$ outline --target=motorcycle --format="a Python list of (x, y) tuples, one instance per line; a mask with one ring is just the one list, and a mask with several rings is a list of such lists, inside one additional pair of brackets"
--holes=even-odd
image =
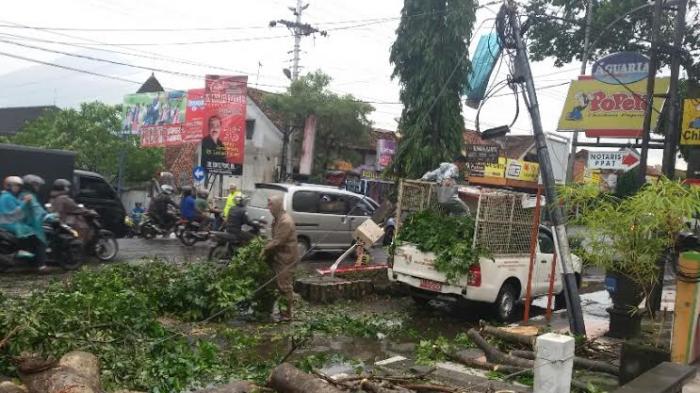
[[(175, 233), (179, 240), (186, 246), (192, 246), (200, 241), (205, 241), (209, 239), (212, 232), (209, 228), (203, 228), (200, 222), (181, 219), (176, 225)], [(209, 222), (211, 226), (218, 222), (221, 222), (221, 212), (218, 210), (213, 210), (212, 212), (215, 218)], [(220, 227), (214, 229), (217, 230), (221, 229)]]
[[(242, 239), (235, 234), (224, 231), (212, 231), (210, 235), (215, 244), (210, 249), (208, 255), (208, 260), (213, 261), (229, 261), (235, 254), (238, 248), (246, 245), (249, 240)], [(254, 220), (253, 225), (247, 232), (257, 237), (264, 232), (262, 228), (267, 223), (261, 219), (259, 220)]]
[(174, 220), (172, 225), (165, 227), (153, 218), (150, 213), (145, 213), (142, 218), (138, 231), (143, 238), (149, 240), (154, 238), (159, 235), (164, 237), (168, 237), (174, 231), (178, 234), (176, 230), (177, 226), (178, 220)]
[(86, 220), (92, 231), (92, 237), (85, 246), (86, 252), (90, 255), (94, 255), (100, 260), (105, 262), (113, 260), (116, 256), (119, 249), (116, 237), (113, 232), (103, 228), (98, 215), (95, 213), (86, 215)]
[[(53, 215), (47, 215), (43, 223), (43, 227), (48, 242), (46, 251), (47, 257), (47, 262), (56, 264), (66, 270), (74, 270), (80, 267), (83, 262), (83, 245), (76, 230), (61, 222)], [(5, 271), (13, 267), (24, 265), (27, 263), (27, 258), (21, 255), (21, 251), (32, 251), (22, 249), (17, 238), (9, 232), (0, 229), (0, 271)]]

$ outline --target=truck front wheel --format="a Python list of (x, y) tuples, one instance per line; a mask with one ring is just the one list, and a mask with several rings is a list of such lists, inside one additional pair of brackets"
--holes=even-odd
[(501, 322), (508, 322), (512, 320), (515, 313), (517, 301), (517, 291), (515, 287), (512, 283), (507, 282), (502, 287), (493, 306), (497, 320)]

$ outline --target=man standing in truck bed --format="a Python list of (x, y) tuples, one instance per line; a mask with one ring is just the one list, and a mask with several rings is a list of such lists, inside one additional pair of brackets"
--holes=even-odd
[[(457, 184), (462, 178), (461, 173), (466, 164), (466, 156), (459, 155), (454, 158), (452, 163), (446, 162), (441, 163), (438, 169), (425, 173), (420, 180), (436, 182), (440, 188), (439, 192), (451, 192), (447, 201), (440, 203), (453, 213), (466, 214), (470, 213), (469, 207), (460, 199), (457, 190)], [(442, 199), (439, 194), (438, 200)]]

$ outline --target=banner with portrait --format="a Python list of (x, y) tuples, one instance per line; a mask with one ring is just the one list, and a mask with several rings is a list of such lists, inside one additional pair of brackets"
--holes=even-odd
[(206, 170), (208, 174), (241, 175), (244, 157), (247, 93), (247, 76), (231, 76), (207, 75), (205, 85), (203, 101), (205, 110), (203, 129), (204, 129), (201, 148), (201, 164)]
[(140, 93), (125, 96), (122, 112), (122, 133), (141, 136), (141, 147), (147, 147), (162, 146), (181, 143), (180, 128), (185, 119), (187, 95), (185, 91), (170, 91), (166, 92)]

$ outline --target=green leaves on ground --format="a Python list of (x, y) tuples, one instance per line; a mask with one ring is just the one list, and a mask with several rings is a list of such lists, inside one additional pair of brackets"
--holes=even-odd
[(422, 252), (434, 252), (436, 256), (434, 267), (440, 272), (444, 273), (450, 282), (455, 282), (468, 273), (470, 266), (478, 261), (478, 257), (486, 254), (485, 250), (473, 248), (473, 241), (475, 226), (473, 218), (466, 216), (451, 216), (431, 210), (424, 210), (413, 214), (406, 219), (399, 232), (395, 242), (399, 245), (403, 243), (415, 244)]
[[(260, 363), (265, 361), (250, 355), (250, 347), (255, 341), (238, 340), (223, 351), (210, 341), (185, 337), (184, 333), (166, 327), (156, 318), (168, 314), (187, 320), (199, 320), (221, 312), (223, 317), (235, 313), (234, 305), (248, 299), (255, 310), (266, 311), (273, 299), (270, 287), (247, 299), (259, 285), (267, 281), (272, 275), (265, 262), (258, 258), (264, 243), (256, 239), (225, 267), (204, 263), (182, 267), (156, 262), (136, 266), (125, 264), (106, 267), (98, 271), (82, 270), (63, 283), (54, 283), (45, 291), (35, 293), (24, 299), (0, 299), (0, 336), (19, 326), (19, 331), (2, 351), (0, 358), (0, 375), (12, 375), (16, 372), (10, 358), (27, 351), (57, 358), (71, 350), (90, 351), (100, 358), (102, 365), (102, 382), (109, 391), (117, 387), (156, 392), (180, 391), (199, 382), (220, 380), (225, 377), (260, 375)], [(245, 352), (248, 362), (239, 362)]]
[(421, 340), (416, 348), (416, 362), (420, 364), (431, 364), (442, 361), (448, 360), (449, 356), (450, 355), (461, 350), (475, 347), (475, 345), (465, 333), (461, 333), (451, 340), (441, 336), (438, 337), (433, 340)]

